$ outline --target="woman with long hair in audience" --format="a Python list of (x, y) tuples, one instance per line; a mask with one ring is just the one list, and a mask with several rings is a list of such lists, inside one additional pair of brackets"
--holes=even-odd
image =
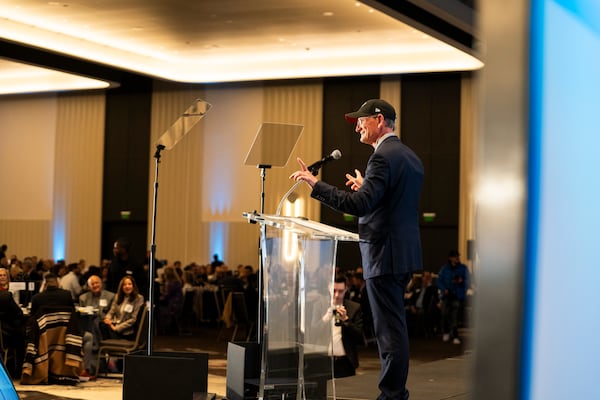
[(144, 303), (144, 299), (139, 290), (132, 276), (125, 276), (120, 281), (116, 295), (109, 311), (100, 325), (101, 332), (104, 339), (115, 338), (121, 338), (131, 340), (135, 339), (135, 331), (137, 318), (140, 310)]

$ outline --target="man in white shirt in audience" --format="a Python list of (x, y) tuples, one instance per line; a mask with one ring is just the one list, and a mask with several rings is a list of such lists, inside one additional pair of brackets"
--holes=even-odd
[(76, 302), (80, 294), (82, 289), (79, 280), (80, 274), (81, 276), (80, 264), (76, 263), (70, 263), (68, 267), (69, 272), (60, 279), (60, 288), (70, 291), (74, 302)]

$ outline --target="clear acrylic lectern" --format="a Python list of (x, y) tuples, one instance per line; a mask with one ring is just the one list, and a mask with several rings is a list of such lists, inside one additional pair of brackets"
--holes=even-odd
[(261, 224), (261, 255), (263, 263), (263, 286), (264, 312), (263, 339), (261, 346), (260, 377), (258, 381), (258, 399), (282, 398), (291, 399), (325, 399), (327, 395), (327, 380), (333, 376), (331, 360), (328, 354), (331, 336), (331, 321), (323, 322), (324, 313), (330, 310), (336, 251), (338, 241), (358, 241), (358, 235), (353, 233), (303, 218), (259, 214), (255, 212), (243, 214), (251, 222)]

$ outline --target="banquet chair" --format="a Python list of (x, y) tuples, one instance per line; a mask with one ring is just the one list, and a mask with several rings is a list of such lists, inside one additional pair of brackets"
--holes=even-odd
[[(120, 339), (108, 339), (100, 341), (99, 346), (97, 360), (97, 367), (96, 376), (98, 376), (100, 369), (100, 360), (103, 356), (107, 363), (110, 358), (122, 359), (127, 355), (143, 351), (147, 342), (148, 324), (147, 314), (148, 316), (148, 307), (145, 303), (139, 310), (136, 322), (137, 326), (134, 340)], [(109, 374), (107, 370), (105, 372), (105, 376)]]

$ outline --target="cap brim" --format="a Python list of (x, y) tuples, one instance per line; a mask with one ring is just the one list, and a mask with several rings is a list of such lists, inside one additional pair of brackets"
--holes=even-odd
[(355, 124), (360, 117), (366, 116), (368, 115), (362, 115), (364, 114), (358, 111), (356, 112), (354, 112), (345, 114), (345, 119), (349, 122), (353, 124)]

